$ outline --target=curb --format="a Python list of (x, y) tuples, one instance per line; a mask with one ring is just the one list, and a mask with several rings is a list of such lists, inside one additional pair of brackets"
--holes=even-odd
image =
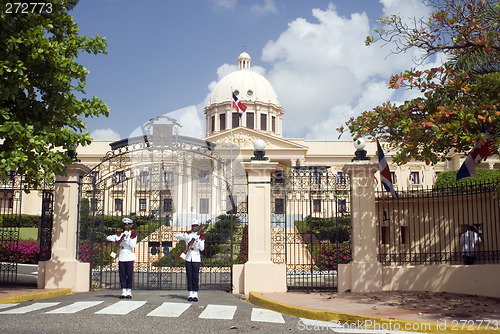
[(360, 326), (369, 329), (395, 330), (412, 331), (430, 333), (441, 333), (445, 334), (458, 333), (467, 331), (484, 334), (491, 333), (500, 333), (500, 329), (484, 329), (479, 326), (471, 326), (465, 323), (465, 330), (460, 322), (455, 326), (445, 323), (437, 323), (381, 318), (341, 313), (310, 309), (289, 305), (266, 298), (262, 296), (257, 292), (251, 291), (248, 297), (248, 302), (257, 306), (284, 314), (296, 317), (323, 321), (331, 323), (330, 329), (343, 328), (359, 329)]
[(48, 291), (18, 295), (11, 296), (7, 297), (0, 297), (0, 304), (14, 303), (19, 302), (30, 301), (50, 298), (63, 296), (72, 293), (72, 288), (65, 288), (63, 289), (59, 289)]

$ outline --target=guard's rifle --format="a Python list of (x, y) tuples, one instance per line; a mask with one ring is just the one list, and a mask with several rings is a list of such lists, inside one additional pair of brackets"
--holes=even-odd
[(120, 240), (121, 241), (114, 242), (114, 246), (112, 252), (111, 251), (110, 256), (114, 259), (116, 258), (119, 248), (124, 240), (123, 238), (124, 234), (123, 235)]
[[(180, 258), (184, 260), (186, 257), (193, 244), (196, 240), (196, 238), (192, 238), (185, 248), (179, 256)], [(209, 226), (209, 224), (211, 221), (211, 219), (210, 219), (208, 220), (207, 221), (205, 225), (204, 223), (203, 227), (200, 227), (198, 231), (196, 233), (200, 234), (206, 230)]]

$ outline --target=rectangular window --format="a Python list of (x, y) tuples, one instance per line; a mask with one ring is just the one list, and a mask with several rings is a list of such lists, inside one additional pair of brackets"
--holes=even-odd
[(90, 208), (91, 212), (96, 212), (98, 208), (98, 199), (96, 198), (92, 198), (90, 202)]
[(285, 213), (285, 202), (283, 198), (276, 198), (275, 201), (275, 213), (277, 214), (281, 214)]
[(238, 113), (232, 113), (232, 128), (237, 128), (239, 125), (240, 118), (240, 114)]
[(401, 244), (405, 245), (406, 244), (408, 243), (409, 239), (408, 227), (406, 226), (401, 226)]
[(147, 200), (145, 199), (139, 199), (139, 210), (142, 211), (146, 211), (147, 207)]
[(150, 181), (149, 172), (147, 171), (140, 171), (139, 178), (139, 183), (142, 185), (147, 185)]
[(211, 132), (212, 132), (216, 131), (215, 126), (215, 116), (212, 116), (211, 119)]
[(122, 211), (123, 209), (123, 199), (119, 198), (117, 198), (114, 200), (115, 204), (115, 211)]
[(199, 173), (199, 183), (210, 183), (211, 177), (211, 173), (208, 171), (204, 170), (200, 170)]
[(14, 198), (10, 197), (8, 199), (8, 209), (13, 209), (14, 207)]
[(340, 184), (345, 184), (346, 182), (346, 178), (344, 173), (342, 172), (337, 172), (337, 183)]
[(397, 177), (395, 173), (396, 172), (390, 172), (391, 174), (391, 180), (393, 184), (397, 184)]
[(320, 213), (321, 211), (321, 199), (313, 199), (313, 212)]
[(125, 171), (118, 171), (113, 173), (115, 174), (113, 175), (115, 184), (117, 184), (125, 181), (126, 180), (126, 176)]
[(92, 171), (90, 174), (91, 179), (92, 183), (96, 183), (100, 181), (99, 178), (99, 172), (97, 171)]
[(166, 212), (172, 212), (172, 199), (170, 198), (165, 198), (163, 201), (163, 211)]
[(321, 184), (321, 179), (323, 172), (319, 170), (316, 170), (312, 171), (312, 180), (313, 184), (317, 184), (317, 185)]
[(219, 119), (220, 117), (220, 129), (221, 131), (226, 129), (226, 115), (224, 114), (220, 114)]
[(208, 214), (209, 212), (209, 199), (207, 198), (200, 198), (200, 213), (203, 214)]
[(254, 113), (250, 112), (249, 112), (247, 113), (246, 114), (246, 127), (250, 129), (254, 129)]
[(267, 130), (267, 114), (261, 114), (260, 121), (261, 125), (260, 123), (260, 129), (263, 130)]
[(274, 116), (272, 116), (272, 125), (271, 123), (272, 127), (272, 132), (276, 132), (276, 117)]
[(418, 172), (411, 172), (410, 175), (410, 183), (413, 184), (420, 184), (420, 173)]
[(274, 184), (279, 184), (283, 185), (285, 182), (285, 174), (283, 170), (276, 170), (273, 178)]
[(387, 245), (390, 243), (390, 230), (389, 226), (382, 226), (381, 229), (381, 240), (382, 244)]
[(338, 211), (342, 214), (348, 213), (347, 212), (347, 202), (345, 198), (340, 198), (338, 201)]
[(174, 181), (174, 176), (172, 172), (165, 171), (167, 172), (163, 173), (165, 174), (165, 183), (169, 185), (173, 185)]

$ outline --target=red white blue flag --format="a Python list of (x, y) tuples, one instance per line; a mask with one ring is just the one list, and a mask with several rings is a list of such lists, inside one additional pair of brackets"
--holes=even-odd
[(383, 151), (377, 139), (377, 145), (379, 165), (380, 177), (381, 175), (381, 181), (385, 189), (389, 192), (390, 192), (393, 198), (397, 198), (399, 196), (398, 195), (394, 188), (392, 183), (390, 170), (386, 159)]
[(236, 109), (241, 114), (248, 108), (240, 101), (238, 99), (234, 93), (233, 91), (232, 96), (232, 107)]
[(476, 140), (475, 144), (472, 150), (465, 160), (457, 173), (456, 180), (457, 181), (465, 177), (476, 177), (476, 163), (489, 156), (495, 154), (496, 150), (495, 150), (492, 142), (489, 138), (489, 135), (483, 126), (482, 132), (485, 133), (484, 139), (480, 139)]

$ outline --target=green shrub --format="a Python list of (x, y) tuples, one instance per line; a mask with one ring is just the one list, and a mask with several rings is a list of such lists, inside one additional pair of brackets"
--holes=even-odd
[(483, 183), (494, 182), (494, 180), (498, 180), (500, 177), (500, 170), (496, 169), (486, 169), (476, 168), (476, 177), (469, 177), (463, 178), (458, 181), (456, 181), (457, 170), (443, 172), (439, 173), (438, 177), (433, 187), (435, 190), (455, 188), (464, 188), (472, 186), (477, 183)]
[(343, 242), (350, 240), (351, 230), (350, 224), (351, 220), (349, 215), (344, 216), (325, 218), (319, 218), (308, 216), (303, 221), (295, 221), (295, 225), (300, 233), (304, 236), (307, 235), (313, 235), (318, 241)]
[(3, 227), (34, 227), (38, 228), (39, 218), (37, 215), (0, 215), (0, 226)]

